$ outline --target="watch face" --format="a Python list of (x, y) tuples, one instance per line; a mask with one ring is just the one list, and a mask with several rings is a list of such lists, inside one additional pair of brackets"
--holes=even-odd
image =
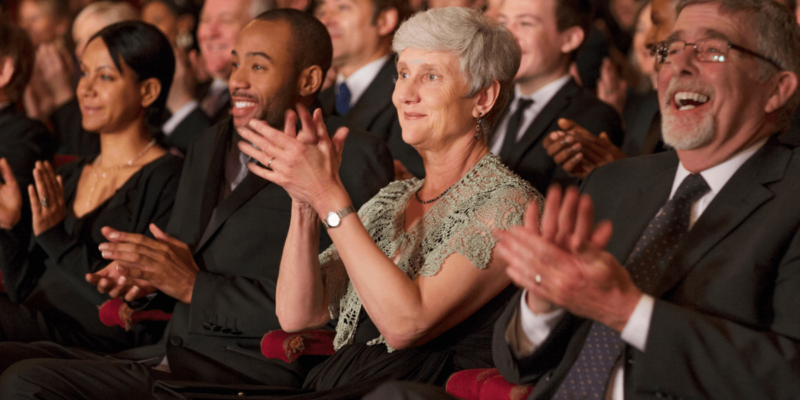
[(326, 219), (329, 226), (334, 227), (338, 226), (340, 224), (341, 220), (340, 216), (336, 213), (334, 212), (330, 212), (327, 217)]

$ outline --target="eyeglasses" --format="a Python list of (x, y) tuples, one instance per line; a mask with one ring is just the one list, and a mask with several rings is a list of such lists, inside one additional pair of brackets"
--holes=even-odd
[(727, 58), (729, 50), (733, 49), (758, 58), (768, 62), (777, 68), (782, 71), (783, 69), (777, 62), (767, 57), (741, 46), (733, 44), (724, 39), (716, 38), (706, 38), (695, 41), (695, 43), (688, 43), (682, 40), (666, 41), (661, 42), (656, 45), (656, 59), (658, 63), (671, 63), (670, 57), (679, 54), (688, 46), (692, 46), (695, 51), (695, 55), (700, 62), (724, 62)]

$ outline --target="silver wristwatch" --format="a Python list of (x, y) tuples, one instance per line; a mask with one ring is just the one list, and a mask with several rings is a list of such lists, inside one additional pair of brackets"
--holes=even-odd
[(323, 225), (328, 229), (333, 228), (340, 226), (341, 222), (343, 218), (352, 213), (356, 212), (356, 211), (353, 205), (349, 205), (349, 206), (345, 208), (338, 211), (332, 211), (328, 213), (326, 217), (322, 221)]

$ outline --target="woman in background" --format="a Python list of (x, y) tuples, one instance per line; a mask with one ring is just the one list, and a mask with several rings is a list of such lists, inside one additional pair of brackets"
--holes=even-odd
[[(48, 162), (37, 162), (34, 172), (35, 184), (26, 188), (31, 201), (33, 237), (29, 248), (23, 248), (8, 229), (0, 229), (0, 266), (7, 294), (0, 298), (0, 341), (47, 341), (104, 352), (112, 352), (157, 341), (163, 332), (164, 323), (139, 324), (128, 330), (103, 325), (98, 317), (98, 306), (109, 299), (84, 280), (86, 274), (101, 271), (113, 280), (114, 265), (107, 266), (96, 246), (105, 241), (100, 231), (101, 227), (110, 226), (120, 230), (146, 233), (151, 222), (164, 227), (168, 221), (175, 195), (182, 161), (158, 146), (152, 137), (150, 124), (161, 115), (173, 76), (174, 60), (170, 43), (155, 27), (139, 22), (122, 22), (103, 29), (88, 42), (81, 61), (81, 77), (77, 91), (84, 130), (99, 133), (101, 153), (93, 159), (84, 159), (65, 165), (56, 174)], [(19, 220), (20, 207), (15, 200), (23, 196), (17, 189), (16, 194), (0, 199), (4, 220)], [(0, 355), (0, 364), (11, 365), (16, 355), (5, 352)], [(4, 167), (2, 176), (10, 176), (11, 171)], [(140, 288), (140, 295), (147, 294), (147, 288)]]

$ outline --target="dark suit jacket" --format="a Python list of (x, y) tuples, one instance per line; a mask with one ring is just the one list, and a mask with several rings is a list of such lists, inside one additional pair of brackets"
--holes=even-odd
[[(418, 177), (424, 177), (424, 168), (421, 157), (415, 149), (403, 141), (397, 111), (392, 102), (392, 96), (394, 89), (393, 77), (397, 74), (393, 59), (389, 59), (383, 66), (376, 77), (356, 103), (347, 113), (345, 117), (348, 126), (368, 131), (385, 142), (389, 148), (393, 158), (402, 162), (409, 172)], [(334, 86), (320, 93), (319, 98), (325, 115), (338, 115), (335, 106), (335, 99)]]
[(194, 139), (207, 129), (212, 125), (211, 120), (198, 106), (182, 120), (178, 124), (170, 135), (164, 137), (164, 142), (167, 147), (178, 149), (181, 153), (185, 155)]
[[(225, 156), (235, 132), (230, 118), (206, 131), (194, 141), (187, 155), (172, 217), (167, 229), (172, 235), (190, 245), (199, 268), (190, 305), (178, 303), (165, 333), (166, 351), (173, 379), (225, 383), (267, 382), (283, 386), (297, 386), (302, 385), (305, 367), (303, 360), (297, 365), (267, 359), (261, 355), (259, 345), (263, 334), (280, 328), (274, 309), (275, 290), (282, 251), (290, 223), (291, 198), (281, 187), (249, 173), (229, 196), (217, 204), (224, 179)], [(359, 207), (393, 179), (393, 167), (388, 151), (380, 141), (363, 131), (353, 130), (347, 138), (340, 174), (355, 206)], [(164, 344), (154, 347), (136, 349), (121, 356), (139, 358), (164, 356)], [(342, 122), (333, 118), (326, 123), (331, 135)], [(324, 231), (320, 243), (320, 251), (331, 243)], [(264, 368), (264, 363), (272, 363), (280, 368)]]
[[(797, 314), (800, 301), (800, 208), (796, 205), (800, 190), (800, 150), (773, 138), (734, 174), (687, 234), (654, 293), (656, 300), (644, 354), (628, 345), (625, 356), (625, 400), (660, 398), (702, 399), (796, 399), (800, 393), (800, 319)], [(585, 180), (583, 190), (594, 199), (597, 220), (610, 219), (614, 224), (614, 234), (606, 249), (623, 263), (646, 226), (669, 196), (678, 162), (676, 153), (670, 152), (614, 162), (596, 170)], [(582, 346), (591, 323), (568, 313), (544, 343), (530, 356), (518, 360), (506, 344), (503, 333), (510, 317), (518, 305), (518, 300), (506, 312), (495, 327), (494, 354), (498, 369), (510, 381), (536, 385), (530, 399), (548, 399), (567, 373)]]
[(596, 135), (606, 132), (611, 140), (618, 146), (622, 144), (623, 132), (619, 114), (610, 106), (604, 103), (570, 79), (546, 105), (527, 129), (508, 158), (503, 161), (510, 169), (528, 181), (540, 192), (545, 193), (550, 184), (556, 182), (563, 184), (575, 184), (579, 181), (570, 176), (547, 155), (542, 143), (547, 134), (559, 129), (557, 123), (559, 118), (569, 118)]
[(661, 137), (661, 122), (657, 91), (651, 91), (641, 94), (629, 88), (623, 114), (625, 125), (625, 135), (621, 150), (629, 157), (651, 154), (665, 150)]

